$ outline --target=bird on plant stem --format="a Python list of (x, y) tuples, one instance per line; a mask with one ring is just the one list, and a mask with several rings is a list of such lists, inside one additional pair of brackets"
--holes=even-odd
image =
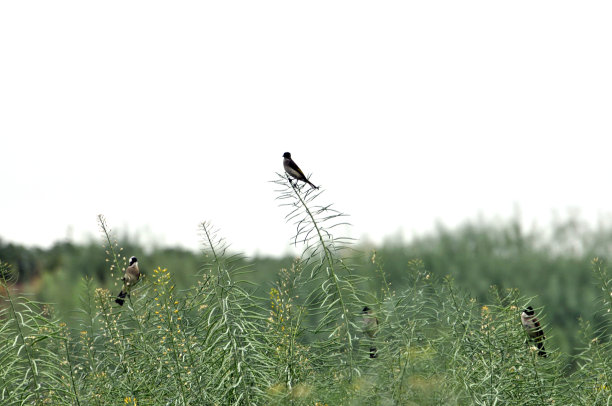
[(535, 312), (532, 306), (528, 306), (521, 314), (521, 322), (530, 339), (534, 341), (538, 349), (538, 355), (543, 357), (547, 357), (547, 354), (545, 350), (544, 345), (545, 337), (541, 325), (539, 321), (535, 316)]
[(123, 286), (115, 301), (117, 303), (121, 306), (123, 306), (125, 298), (129, 293), (129, 291), (134, 284), (138, 281), (140, 277), (140, 273), (138, 265), (138, 261), (136, 257), (132, 256), (129, 260), (129, 265), (125, 270), (124, 275), (122, 278)]
[[(372, 340), (373, 340), (378, 330), (379, 323), (377, 318), (373, 315), (373, 311), (367, 306), (365, 306), (362, 311), (363, 317), (363, 332)], [(369, 357), (371, 358), (375, 358), (378, 356), (377, 352), (377, 348), (371, 342)]]
[(315, 189), (318, 189), (318, 187), (311, 183), (306, 177), (302, 171), (294, 161), (293, 161), (289, 152), (285, 152), (283, 155), (284, 160), (283, 161), (283, 166), (286, 173), (297, 180), (299, 180), (309, 184)]

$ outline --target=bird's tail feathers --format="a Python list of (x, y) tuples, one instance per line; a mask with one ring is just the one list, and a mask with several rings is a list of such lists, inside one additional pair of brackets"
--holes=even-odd
[(538, 342), (536, 343), (539, 350), (538, 355), (543, 357), (547, 357), (547, 354), (545, 350), (544, 345), (542, 342)]
[(127, 292), (125, 290), (121, 290), (116, 299), (115, 302), (121, 306), (123, 306), (125, 297), (127, 296)]
[(307, 179), (305, 179), (306, 182), (315, 189), (317, 189), (318, 191), (319, 188), (320, 187), (316, 186), (311, 182)]

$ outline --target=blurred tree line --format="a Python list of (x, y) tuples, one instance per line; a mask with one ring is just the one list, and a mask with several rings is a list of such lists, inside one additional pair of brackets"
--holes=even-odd
[[(397, 290), (402, 290), (406, 281), (405, 276), (410, 259), (420, 258), (433, 274), (453, 276), (456, 286), (466, 290), (480, 301), (486, 302), (492, 284), (501, 289), (517, 288), (522, 295), (535, 297), (532, 302), (533, 307), (543, 307), (543, 320), (547, 326), (551, 347), (569, 354), (576, 353), (578, 340), (575, 333), (580, 317), (597, 328), (603, 325), (602, 315), (595, 310), (602, 307), (597, 301), (599, 293), (591, 273), (591, 260), (595, 257), (606, 258), (612, 247), (612, 227), (600, 226), (592, 228), (575, 217), (551, 225), (546, 232), (538, 229), (524, 230), (516, 219), (501, 223), (473, 221), (451, 230), (439, 225), (434, 233), (408, 242), (399, 237), (388, 239), (379, 247), (364, 244), (356, 247), (354, 258), (358, 266), (356, 272), (366, 275), (376, 271), (371, 259), (373, 251), (382, 262), (386, 277)], [(9, 263), (18, 274), (17, 288), (20, 292), (33, 295), (35, 299), (55, 304), (56, 310), (69, 317), (79, 300), (76, 288), (83, 278), (90, 278), (102, 286), (118, 291), (120, 274), (116, 272), (112, 278), (102, 242), (93, 241), (79, 245), (68, 242), (58, 242), (48, 249), (28, 248), (0, 240), (0, 260)], [(140, 268), (145, 275), (158, 266), (172, 271), (179, 289), (193, 285), (204, 261), (202, 254), (179, 248), (161, 248), (150, 250), (124, 237), (118, 242), (126, 256), (136, 255), (139, 259)], [(252, 282), (260, 295), (266, 296), (281, 268), (289, 268), (294, 258), (255, 257), (241, 259), (242, 265), (253, 271), (244, 274), (244, 278)], [(368, 286), (373, 293), (380, 286)]]

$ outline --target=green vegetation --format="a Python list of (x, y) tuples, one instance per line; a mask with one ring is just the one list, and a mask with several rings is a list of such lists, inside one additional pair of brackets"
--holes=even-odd
[[(525, 234), (515, 222), (504, 226), (468, 225), (456, 231), (439, 230), (438, 234), (409, 243), (389, 242), (379, 249), (355, 249), (348, 240), (333, 234), (344, 216), (330, 207), (318, 191), (293, 188), (283, 177), (278, 177), (278, 198), (287, 211), (287, 220), (296, 225), (295, 243), (304, 249), (298, 258), (248, 260), (229, 251), (220, 233), (208, 223), (202, 223), (203, 255), (175, 249), (147, 252), (128, 241), (117, 242), (103, 217), (99, 218), (105, 247), (92, 243), (84, 247), (62, 242), (47, 251), (0, 244), (1, 303), (0, 308), (0, 404), (151, 405), (291, 404), (300, 405), (495, 405), (604, 405), (612, 403), (612, 351), (611, 347), (612, 279), (602, 259), (592, 259), (609, 241), (608, 233), (572, 233), (567, 224), (547, 238), (534, 232)], [(540, 358), (520, 325), (520, 311), (531, 303), (544, 323), (550, 357)], [(113, 304), (127, 256), (137, 254), (143, 274), (122, 308)], [(373, 338), (364, 333), (362, 308), (366, 305), (372, 309), (380, 324)], [(372, 346), (377, 348), (377, 358), (370, 358)], [(22, 294), (27, 290), (36, 292), (36, 296)]]

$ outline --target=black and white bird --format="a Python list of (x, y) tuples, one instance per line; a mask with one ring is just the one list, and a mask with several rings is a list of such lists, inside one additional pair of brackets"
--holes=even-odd
[(283, 166), (286, 173), (297, 180), (302, 181), (311, 185), (314, 189), (318, 189), (318, 187), (311, 183), (306, 177), (303, 172), (294, 161), (293, 161), (289, 152), (285, 152), (283, 155), (284, 160), (283, 161)]
[[(365, 306), (362, 311), (363, 317), (363, 331), (366, 336), (368, 336), (370, 340), (373, 340), (375, 336), (378, 331), (379, 321), (374, 315), (372, 310), (367, 306)], [(370, 358), (376, 358), (378, 355), (376, 347), (371, 342), (370, 347), (370, 352), (369, 354)]]
[(138, 281), (140, 277), (140, 273), (138, 265), (138, 261), (136, 257), (132, 256), (129, 260), (129, 265), (125, 270), (124, 275), (122, 278), (123, 286), (115, 301), (117, 303), (121, 306), (124, 304), (124, 300), (128, 294), (131, 287)]
[(521, 323), (528, 335), (530, 340), (533, 340), (536, 345), (538, 349), (538, 355), (543, 357), (547, 357), (547, 354), (545, 350), (544, 345), (545, 337), (541, 325), (539, 321), (535, 316), (535, 312), (532, 306), (528, 306), (521, 314)]

